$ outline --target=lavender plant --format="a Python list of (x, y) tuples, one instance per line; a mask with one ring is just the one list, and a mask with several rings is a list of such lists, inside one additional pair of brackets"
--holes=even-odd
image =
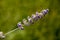
[(23, 24), (22, 26), (22, 23), (17, 22), (19, 23), (17, 23), (18, 29), (19, 27), (22, 31), (23, 26), (24, 25), (26, 25), (26, 26), (31, 24), (35, 22), (33, 21), (37, 21), (37, 20), (42, 18), (43, 17), (48, 13), (49, 9), (44, 9), (46, 10), (42, 10), (40, 13), (36, 12), (36, 14), (32, 14), (31, 18), (30, 16), (28, 16), (26, 21), (26, 19), (23, 19)]
[(32, 14), (31, 18), (29, 15), (27, 18), (28, 19), (23, 19), (23, 21), (22, 22), (18, 22), (17, 24), (18, 28), (15, 29), (6, 33), (7, 34), (3, 34), (3, 32), (0, 32), (0, 38), (5, 38), (6, 35), (11, 33), (12, 32), (16, 31), (17, 29), (24, 30), (24, 27), (22, 26), (29, 26), (35, 22), (36, 21), (40, 19), (46, 15), (48, 13), (49, 9), (44, 9), (46, 10), (42, 10), (39, 14), (39, 12), (36, 12), (36, 14)]

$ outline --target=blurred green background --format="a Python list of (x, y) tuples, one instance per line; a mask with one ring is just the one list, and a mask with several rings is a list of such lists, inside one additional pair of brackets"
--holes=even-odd
[(21, 21), (24, 19), (22, 18), (27, 18), (27, 16), (30, 16), (37, 11), (39, 12), (44, 9), (48, 9), (47, 8), (49, 9), (49, 13), (43, 18), (39, 20), (32, 25), (28, 27), (24, 26), (25, 29), (23, 30), (18, 30), (9, 34), (10, 35), (7, 35), (5, 39), (0, 39), (1, 40), (60, 40), (60, 0), (0, 0), (0, 31), (3, 31), (4, 33), (8, 33), (7, 32), (12, 30), (16, 28), (17, 26), (16, 27), (17, 22)]

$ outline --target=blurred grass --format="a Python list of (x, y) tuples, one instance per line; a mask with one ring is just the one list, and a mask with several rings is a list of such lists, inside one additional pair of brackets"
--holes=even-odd
[[(7, 36), (5, 39), (3, 39), (4, 40), (60, 40), (60, 0), (0, 0), (0, 31), (3, 31), (5, 33), (12, 30), (18, 26), (16, 26), (17, 22), (24, 20), (23, 19), (23, 18), (27, 18), (28, 14), (30, 16), (37, 11), (39, 12), (44, 9), (48, 8), (49, 9), (49, 13), (43, 18), (32, 25), (28, 27), (25, 26), (25, 30), (21, 31), (23, 30), (18, 30), (8, 35)], [(2, 40), (2, 39), (1, 38), (0, 40)]]

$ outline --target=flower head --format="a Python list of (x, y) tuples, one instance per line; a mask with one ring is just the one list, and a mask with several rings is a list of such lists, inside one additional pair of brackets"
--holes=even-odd
[(32, 14), (32, 16), (31, 16), (34, 21), (37, 21), (38, 19), (36, 15), (37, 14)]
[(37, 11), (36, 16), (39, 20), (40, 17), (41, 19), (43, 15), (42, 13), (38, 13)]
[(29, 16), (27, 18), (29, 23), (31, 23), (29, 24), (33, 23), (33, 19)]
[(19, 27), (23, 27), (22, 26), (21, 22), (18, 22), (17, 26)]
[(48, 13), (49, 9), (45, 9), (47, 10), (42, 10), (42, 13), (45, 15)]
[(19, 23), (17, 25), (19, 29), (23, 30), (24, 28), (21, 22), (17, 22)]

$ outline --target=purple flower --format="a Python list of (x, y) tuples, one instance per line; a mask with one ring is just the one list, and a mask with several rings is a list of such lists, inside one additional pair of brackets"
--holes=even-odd
[(22, 26), (21, 22), (18, 22), (17, 26), (19, 27), (23, 27)]
[(34, 21), (37, 21), (38, 20), (38, 16), (37, 18), (36, 14), (32, 14), (32, 16), (31, 16)]
[(48, 13), (49, 9), (45, 9), (47, 10), (42, 10), (43, 15), (46, 15)]
[(29, 15), (27, 18), (29, 23), (32, 23), (33, 25), (33, 20)]
[(42, 17), (41, 13), (36, 12), (36, 16), (38, 19)]
[(19, 21), (17, 25), (19, 29), (24, 30), (24, 28), (22, 24), (21, 25), (21, 21), (20, 23)]
[(23, 19), (23, 25), (21, 23), (22, 22), (18, 22), (17, 27), (18, 25), (19, 29), (24, 30), (24, 27), (22, 26), (24, 25), (29, 26), (31, 24), (32, 24), (39, 19), (40, 19), (46, 15), (48, 13), (49, 9), (45, 9), (47, 10), (43, 10), (39, 13), (40, 12), (36, 12), (36, 14), (32, 14), (31, 18), (30, 16), (28, 16), (26, 21), (26, 19)]

